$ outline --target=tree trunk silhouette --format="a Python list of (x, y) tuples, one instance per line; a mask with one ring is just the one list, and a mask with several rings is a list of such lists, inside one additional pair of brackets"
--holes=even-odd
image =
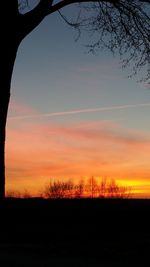
[(5, 41), (4, 43), (6, 44), (1, 45), (2, 58), (1, 59), (2, 68), (1, 71), (1, 76), (0, 103), (0, 199), (4, 198), (5, 196), (5, 150), (6, 130), (6, 125), (8, 108), (10, 97), (10, 91), (12, 74), (14, 63), (16, 56), (18, 45), (15, 41), (14, 44), (13, 44), (7, 40), (7, 44)]
[(3, 89), (5, 92), (3, 96), (1, 94), (0, 99), (0, 135), (0, 198), (4, 198), (5, 196), (5, 134), (6, 136), (5, 132), (6, 122), (8, 106), (9, 102), (10, 94), (10, 89), (8, 86), (4, 85), (3, 84)]
[(18, 0), (12, 0), (8, 2), (3, 0), (1, 4), (1, 9), (5, 16), (5, 20), (0, 16), (0, 22), (3, 26), (1, 32), (0, 53), (1, 51), (1, 72), (0, 95), (0, 199), (3, 199), (5, 196), (5, 151), (6, 129), (7, 115), (10, 97), (10, 93), (12, 74), (18, 48), (21, 42), (44, 18), (46, 14), (45, 9), (41, 3), (35, 8), (29, 12), (23, 15), (19, 13), (18, 8)]

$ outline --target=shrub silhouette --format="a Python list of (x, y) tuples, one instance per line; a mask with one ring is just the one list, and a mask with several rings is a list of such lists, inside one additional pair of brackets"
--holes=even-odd
[(6, 194), (6, 198), (21, 198), (21, 193), (17, 191), (7, 191)]
[(7, 191), (6, 194), (6, 198), (31, 198), (32, 196), (32, 195), (29, 191), (25, 189), (23, 192), (24, 193), (22, 193), (18, 191)]

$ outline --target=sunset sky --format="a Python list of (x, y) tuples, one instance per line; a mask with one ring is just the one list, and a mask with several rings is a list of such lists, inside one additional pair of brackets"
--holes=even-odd
[[(11, 97), (7, 126), (6, 161), (6, 191), (22, 191), (27, 190), (33, 194), (37, 194), (43, 190), (50, 179), (72, 179), (76, 181), (81, 178), (87, 178), (91, 176), (114, 178), (121, 183), (133, 187), (138, 196), (150, 197), (150, 126), (149, 122), (150, 112), (150, 88), (146, 82), (137, 83), (138, 77), (127, 79), (130, 69), (122, 70), (118, 56), (114, 57), (107, 51), (100, 51), (95, 55), (89, 53), (85, 45), (89, 43), (88, 33), (82, 33), (80, 39), (76, 42), (77, 33), (67, 25), (57, 13), (46, 18), (39, 27), (32, 32), (22, 43), (19, 49), (13, 75)], [(75, 12), (73, 7), (65, 10), (74, 16)]]

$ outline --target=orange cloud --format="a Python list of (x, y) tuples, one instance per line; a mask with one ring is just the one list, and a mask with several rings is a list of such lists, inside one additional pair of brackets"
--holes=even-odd
[(119, 179), (124, 180), (128, 183), (130, 180), (135, 181), (143, 181), (142, 186), (150, 181), (149, 155), (150, 153), (150, 139), (148, 133), (140, 132), (123, 128), (118, 124), (108, 121), (84, 122), (76, 124), (67, 125), (53, 124), (42, 124), (29, 121), (15, 123), (9, 122), (8, 127), (6, 153), (7, 165), (7, 188), (22, 190), (28, 188), (34, 193), (39, 191), (51, 177), (58, 178), (70, 178), (77, 179), (83, 177), (88, 177), (92, 175), (97, 176), (106, 176)]

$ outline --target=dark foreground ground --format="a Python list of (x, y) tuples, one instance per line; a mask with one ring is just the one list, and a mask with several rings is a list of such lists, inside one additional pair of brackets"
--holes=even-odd
[(128, 267), (133, 266), (150, 267), (150, 200), (101, 200), (103, 199), (59, 200), (27, 199), (7, 199), (2, 203), (0, 203), (0, 267), (19, 267), (29, 266), (45, 267), (49, 266), (56, 267), (60, 266), (63, 267), (85, 267)]

